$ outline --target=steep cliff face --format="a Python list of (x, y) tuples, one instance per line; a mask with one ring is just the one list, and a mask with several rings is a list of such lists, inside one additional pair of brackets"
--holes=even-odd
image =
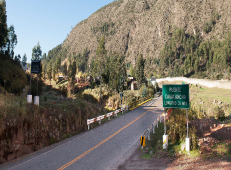
[[(90, 52), (89, 54), (90, 60), (95, 57), (99, 39), (103, 35), (105, 35), (106, 44), (105, 45), (108, 52), (117, 52), (127, 56), (127, 61), (134, 63), (140, 51), (145, 57), (157, 57), (167, 41), (170, 39), (170, 35), (169, 30), (175, 27), (184, 28), (187, 34), (193, 35), (197, 32), (202, 36), (203, 40), (207, 40), (216, 38), (222, 40), (224, 36), (231, 28), (231, 0), (220, 0), (216, 1), (212, 0), (118, 0), (120, 1), (115, 1), (103, 7), (94, 13), (87, 19), (77, 24), (70, 33), (62, 45), (62, 49), (67, 49), (69, 53), (82, 53), (87, 47)], [(219, 14), (220, 18), (210, 33), (206, 33), (202, 30), (206, 22), (209, 22), (211, 17), (216, 11)]]

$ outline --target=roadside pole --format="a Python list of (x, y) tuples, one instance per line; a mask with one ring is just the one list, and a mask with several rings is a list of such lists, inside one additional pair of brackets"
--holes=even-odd
[(186, 145), (186, 151), (188, 151), (189, 153), (190, 149), (190, 139), (188, 135), (188, 109), (186, 110), (187, 124), (187, 132)]
[(32, 77), (30, 72), (30, 92), (27, 96), (27, 103), (32, 103), (32, 99), (31, 90), (31, 79)]
[(166, 118), (165, 120), (166, 113), (166, 109), (164, 115), (164, 129), (163, 142), (163, 149), (167, 149), (168, 147), (168, 135), (166, 133), (166, 120), (165, 122)]
[(122, 92), (120, 93), (121, 99), (121, 106), (122, 114), (123, 114), (122, 101), (123, 93)]

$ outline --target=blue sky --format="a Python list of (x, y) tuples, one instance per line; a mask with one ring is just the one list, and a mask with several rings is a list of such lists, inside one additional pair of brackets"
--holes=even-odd
[(89, 17), (93, 13), (100, 8), (114, 1), (115, 0), (6, 0), (7, 20), (8, 28), (10, 25), (14, 25), (15, 31), (18, 41), (14, 51), (15, 55), (20, 54), (22, 58), (25, 52), (27, 56), (27, 62), (30, 62), (32, 53), (32, 49), (39, 41), (42, 51), (42, 53), (46, 53), (53, 48), (62, 43), (70, 32), (72, 27), (81, 21)]

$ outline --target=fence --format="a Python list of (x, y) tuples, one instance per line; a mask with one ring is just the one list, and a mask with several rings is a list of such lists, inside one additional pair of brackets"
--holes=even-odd
[(95, 122), (99, 122), (99, 124), (101, 124), (101, 120), (105, 118), (109, 118), (107, 119), (110, 120), (110, 117), (116, 115), (117, 118), (117, 114), (120, 112), (122, 112), (129, 109), (130, 110), (132, 110), (149, 101), (153, 99), (153, 97), (152, 99), (149, 95), (148, 97), (142, 98), (130, 104), (125, 107), (112, 112), (108, 113), (104, 115), (99, 116), (95, 118), (89, 119), (87, 119), (88, 131), (90, 128), (90, 124), (94, 123)]
[[(150, 140), (151, 130), (152, 130), (154, 134), (155, 132), (155, 127), (159, 128), (158, 127), (158, 122), (162, 123), (164, 116), (165, 113), (162, 113), (162, 115), (159, 115), (157, 119), (152, 123), (153, 124), (149, 126), (147, 130), (146, 129), (142, 136), (142, 137), (146, 136), (144, 137), (148, 139), (146, 140)], [(172, 111), (171, 107), (170, 110), (169, 108), (166, 112), (166, 117), (164, 118), (168, 118)], [(143, 148), (143, 146), (140, 147)]]
[(128, 106), (123, 108), (122, 108), (112, 112), (108, 113), (104, 115), (99, 116), (95, 118), (89, 119), (87, 119), (88, 131), (90, 128), (90, 124), (91, 124), (98, 121), (99, 123), (100, 124), (101, 124), (101, 120), (105, 118), (109, 118), (107, 119), (110, 120), (110, 117), (116, 115), (117, 118), (117, 114), (120, 112), (124, 112), (122, 111), (128, 110)]

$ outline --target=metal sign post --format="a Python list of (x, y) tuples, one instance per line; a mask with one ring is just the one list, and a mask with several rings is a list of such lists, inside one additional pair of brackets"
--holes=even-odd
[[(188, 109), (186, 110), (187, 124), (187, 130), (186, 147), (186, 151), (189, 151), (190, 149), (190, 140), (188, 134), (188, 110), (190, 106), (189, 103), (189, 84), (185, 84), (183, 83), (181, 84), (177, 84), (179, 85), (173, 84), (164, 85), (162, 86), (163, 98), (163, 107), (166, 108), (171, 108)], [(166, 127), (165, 130), (165, 135), (163, 137), (163, 143), (164, 145), (167, 141), (167, 139), (168, 138), (164, 137), (166, 134)], [(164, 148), (166, 147), (164, 146), (163, 146)]]
[(166, 135), (166, 124), (165, 119), (166, 121), (165, 116), (166, 116), (166, 112), (165, 110), (164, 119), (164, 131), (165, 131), (164, 135)]
[(32, 60), (31, 65), (31, 73), (37, 74), (37, 96), (34, 96), (34, 104), (39, 105), (39, 101), (38, 90), (38, 76), (40, 73), (40, 61), (38, 60)]

